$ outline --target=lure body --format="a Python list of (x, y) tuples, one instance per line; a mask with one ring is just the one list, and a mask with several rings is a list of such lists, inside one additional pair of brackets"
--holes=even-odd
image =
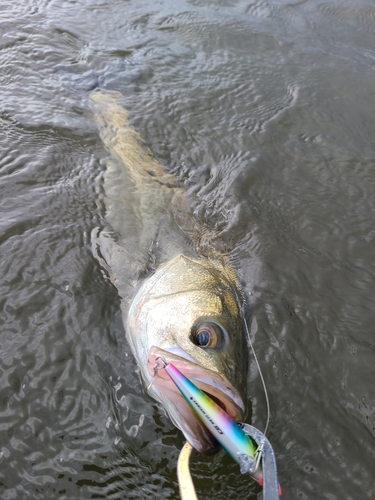
[[(163, 367), (176, 385), (181, 393), (213, 435), (230, 456), (241, 465), (242, 461), (241, 456), (245, 455), (254, 458), (256, 453), (257, 447), (254, 443), (239, 426), (239, 425), (230, 418), (227, 413), (178, 370), (173, 364), (169, 363)], [(262, 473), (258, 470), (253, 475), (258, 482), (262, 483)]]

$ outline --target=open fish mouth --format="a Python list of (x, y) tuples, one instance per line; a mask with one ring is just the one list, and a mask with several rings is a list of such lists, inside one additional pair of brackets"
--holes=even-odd
[(182, 432), (195, 449), (204, 454), (213, 454), (220, 448), (216, 440), (199, 418), (180, 392), (165, 370), (161, 369), (155, 370), (155, 363), (158, 357), (162, 357), (167, 363), (171, 363), (221, 407), (233, 420), (239, 422), (244, 420), (244, 404), (239, 394), (227, 379), (220, 374), (203, 367), (184, 351), (180, 348), (170, 348), (162, 349), (154, 346), (149, 349), (147, 370), (151, 378), (149, 393), (162, 403), (172, 421)]

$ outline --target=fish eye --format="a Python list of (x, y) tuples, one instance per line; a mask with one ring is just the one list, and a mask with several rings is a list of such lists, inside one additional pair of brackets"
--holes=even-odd
[(199, 347), (210, 348), (219, 346), (222, 336), (220, 328), (216, 324), (208, 323), (204, 323), (197, 326), (193, 329), (193, 333), (192, 338), (193, 343)]

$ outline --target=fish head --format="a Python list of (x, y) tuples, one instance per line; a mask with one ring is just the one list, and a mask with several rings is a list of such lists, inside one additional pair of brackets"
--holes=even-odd
[(218, 450), (218, 443), (183, 397), (164, 369), (159, 369), (158, 358), (162, 358), (168, 363), (173, 363), (183, 374), (208, 395), (236, 421), (242, 421), (245, 413), (246, 385), (248, 358), (248, 349), (243, 327), (244, 322), (239, 305), (239, 286), (234, 271), (224, 264), (206, 259), (194, 260), (180, 255), (160, 268), (143, 283), (132, 303), (125, 322), (128, 339), (150, 394), (163, 405), (175, 425), (182, 430), (187, 440), (201, 453), (210, 454)]

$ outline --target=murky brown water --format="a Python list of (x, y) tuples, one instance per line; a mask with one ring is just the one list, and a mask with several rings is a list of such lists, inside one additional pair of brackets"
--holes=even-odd
[[(375, 496), (375, 318), (374, 314), (375, 236), (375, 5), (370, 0), (302, 1), (77, 1), (19, 0), (0, 4), (0, 175), (1, 230), (0, 339), (0, 498), (9, 499), (178, 498), (176, 462), (183, 439), (158, 406), (146, 395), (124, 338), (117, 293), (91, 253), (90, 230), (103, 224), (100, 174), (106, 154), (93, 123), (87, 115), (87, 93), (96, 87), (119, 90), (124, 94), (132, 121), (160, 161), (185, 181), (193, 200), (196, 214), (236, 244), (232, 259), (245, 285), (253, 311), (251, 330), (269, 391), (272, 414), (271, 440), (276, 451), (284, 499), (361, 499)], [(199, 499), (255, 499), (259, 489), (239, 474), (239, 467), (222, 453), (212, 458), (196, 457), (193, 469)], [(253, 408), (252, 424), (262, 429), (267, 415), (259, 378), (253, 365), (249, 377), (249, 393)]]

